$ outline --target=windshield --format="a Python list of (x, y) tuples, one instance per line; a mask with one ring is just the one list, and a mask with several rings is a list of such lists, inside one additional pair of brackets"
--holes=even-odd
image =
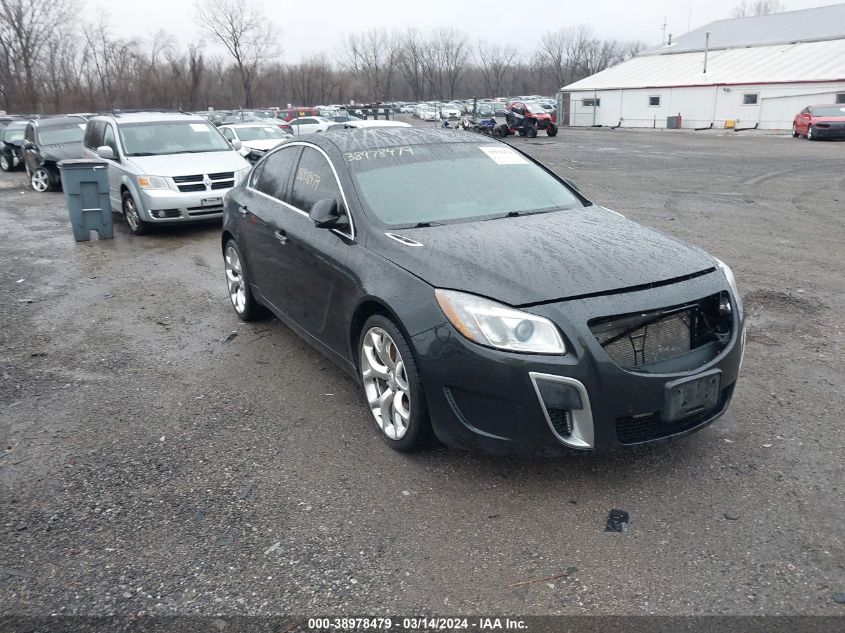
[(286, 136), (277, 128), (267, 126), (262, 127), (247, 127), (237, 128), (237, 134), (240, 140), (244, 141), (267, 140), (272, 140), (286, 138)]
[(2, 139), (6, 142), (15, 142), (20, 141), (24, 138), (25, 130), (24, 126), (19, 128), (6, 129)]
[(536, 102), (526, 102), (525, 104), (527, 108), (530, 112), (536, 113), (540, 113), (544, 112), (543, 106)]
[(38, 129), (38, 136), (40, 144), (45, 145), (54, 145), (79, 142), (83, 140), (85, 124), (72, 123), (65, 126), (61, 126), (42, 128)]
[(420, 223), (437, 223), (507, 215), (544, 212), (583, 207), (581, 201), (568, 189), (551, 175), (505, 144), (446, 143), (364, 150), (344, 154), (359, 194), (366, 208), (383, 223), (392, 226), (413, 226)]
[(838, 116), (845, 117), (845, 105), (842, 106), (818, 107), (812, 109), (812, 116)]
[(195, 153), (231, 151), (231, 147), (214, 126), (207, 122), (166, 121), (166, 122), (130, 123), (119, 126), (120, 134), (127, 156), (142, 156), (165, 155), (183, 153)]

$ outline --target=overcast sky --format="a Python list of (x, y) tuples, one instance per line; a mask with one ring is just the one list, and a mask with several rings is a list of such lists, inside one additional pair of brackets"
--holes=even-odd
[[(425, 0), (353, 1), (323, 0), (293, 3), (288, 0), (257, 0), (263, 4), (266, 15), (280, 27), (284, 61), (292, 62), (323, 51), (333, 55), (346, 33), (381, 26), (388, 28), (414, 26), (421, 29), (450, 25), (465, 31), (475, 40), (479, 38), (513, 45), (525, 52), (533, 50), (539, 37), (543, 32), (574, 24), (591, 24), (602, 38), (639, 39), (651, 44), (660, 44), (665, 16), (667, 23), (667, 33), (678, 35), (717, 19), (727, 18), (740, 0), (673, 1), (665, 0), (593, 0), (586, 2), (555, 0), (451, 0)], [(123, 36), (143, 38), (162, 28), (174, 34), (183, 42), (199, 39), (201, 35), (192, 20), (193, 0), (145, 0), (141, 2), (126, 0), (104, 4), (95, 0), (88, 0), (90, 7), (105, 7), (117, 32)], [(790, 10), (835, 4), (818, 0), (787, 0), (783, 3)]]

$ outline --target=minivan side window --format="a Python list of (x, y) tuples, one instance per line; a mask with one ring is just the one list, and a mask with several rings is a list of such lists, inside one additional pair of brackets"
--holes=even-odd
[(284, 202), (291, 204), (287, 191), (292, 171), (296, 164), (296, 160), (300, 152), (300, 146), (292, 146), (276, 151), (260, 163), (257, 174), (252, 178), (251, 187), (260, 192)]
[(102, 139), (102, 145), (107, 146), (111, 148), (114, 154), (115, 159), (117, 159), (119, 155), (114, 130), (112, 126), (106, 123)]
[(296, 172), (292, 189), (291, 204), (309, 214), (315, 202), (322, 199), (331, 198), (336, 200), (340, 208), (343, 204), (341, 193), (336, 179), (326, 158), (318, 151), (310, 147), (305, 147)]
[(103, 134), (106, 123), (101, 120), (94, 120), (89, 123), (87, 129), (84, 143), (87, 148), (94, 150), (103, 145)]

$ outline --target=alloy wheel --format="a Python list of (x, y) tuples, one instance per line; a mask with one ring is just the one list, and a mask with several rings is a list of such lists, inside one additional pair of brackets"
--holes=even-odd
[(246, 295), (245, 280), (243, 274), (242, 266), (237, 252), (233, 247), (229, 246), (226, 250), (225, 257), (225, 271), (230, 299), (235, 309), (239, 314), (243, 313), (246, 307)]
[(132, 231), (137, 231), (140, 224), (140, 217), (136, 207), (134, 201), (131, 197), (127, 197), (124, 201), (124, 215), (129, 226)]
[(0, 156), (0, 168), (4, 171), (10, 171), (11, 167), (11, 163), (5, 153)]
[(38, 192), (45, 192), (49, 189), (50, 183), (50, 178), (48, 172), (43, 168), (38, 168), (31, 174), (31, 184), (33, 189)]
[(365, 393), (373, 416), (381, 431), (391, 440), (401, 440), (407, 433), (411, 418), (411, 398), (409, 381), (404, 361), (395, 342), (385, 330), (379, 327), (372, 327), (364, 335), (361, 346), (361, 369)]

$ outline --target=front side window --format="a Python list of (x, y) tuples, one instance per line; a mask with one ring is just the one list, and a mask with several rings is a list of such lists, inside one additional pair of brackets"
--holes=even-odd
[(758, 102), (758, 93), (747, 93), (743, 95), (743, 105), (756, 105)]
[(526, 214), (584, 208), (581, 200), (552, 175), (511, 148), (501, 144), (447, 143), (373, 149), (345, 153), (344, 158), (351, 172), (357, 190), (367, 210), (384, 224), (394, 227), (407, 227), (422, 223), (440, 223), (468, 221), (511, 214)]
[(102, 139), (102, 145), (106, 146), (111, 148), (116, 158), (118, 155), (118, 150), (115, 136), (113, 126), (106, 124)]
[(75, 123), (71, 123), (66, 125), (45, 127), (39, 129), (38, 134), (40, 145), (55, 145), (80, 142), (83, 140), (85, 124)]
[(327, 159), (318, 151), (307, 146), (303, 151), (294, 180), (291, 199), (291, 204), (308, 213), (318, 200), (330, 198), (335, 199), (342, 207), (342, 199), (339, 187)]
[(296, 160), (300, 152), (300, 146), (290, 146), (273, 153), (260, 163), (252, 181), (252, 187), (260, 192), (284, 202), (291, 203), (287, 190), (289, 181), (293, 170), (296, 164)]
[(147, 156), (231, 151), (231, 147), (214, 126), (206, 121), (197, 122), (189, 121), (159, 121), (159, 122), (125, 123), (120, 126), (119, 133), (127, 156)]

